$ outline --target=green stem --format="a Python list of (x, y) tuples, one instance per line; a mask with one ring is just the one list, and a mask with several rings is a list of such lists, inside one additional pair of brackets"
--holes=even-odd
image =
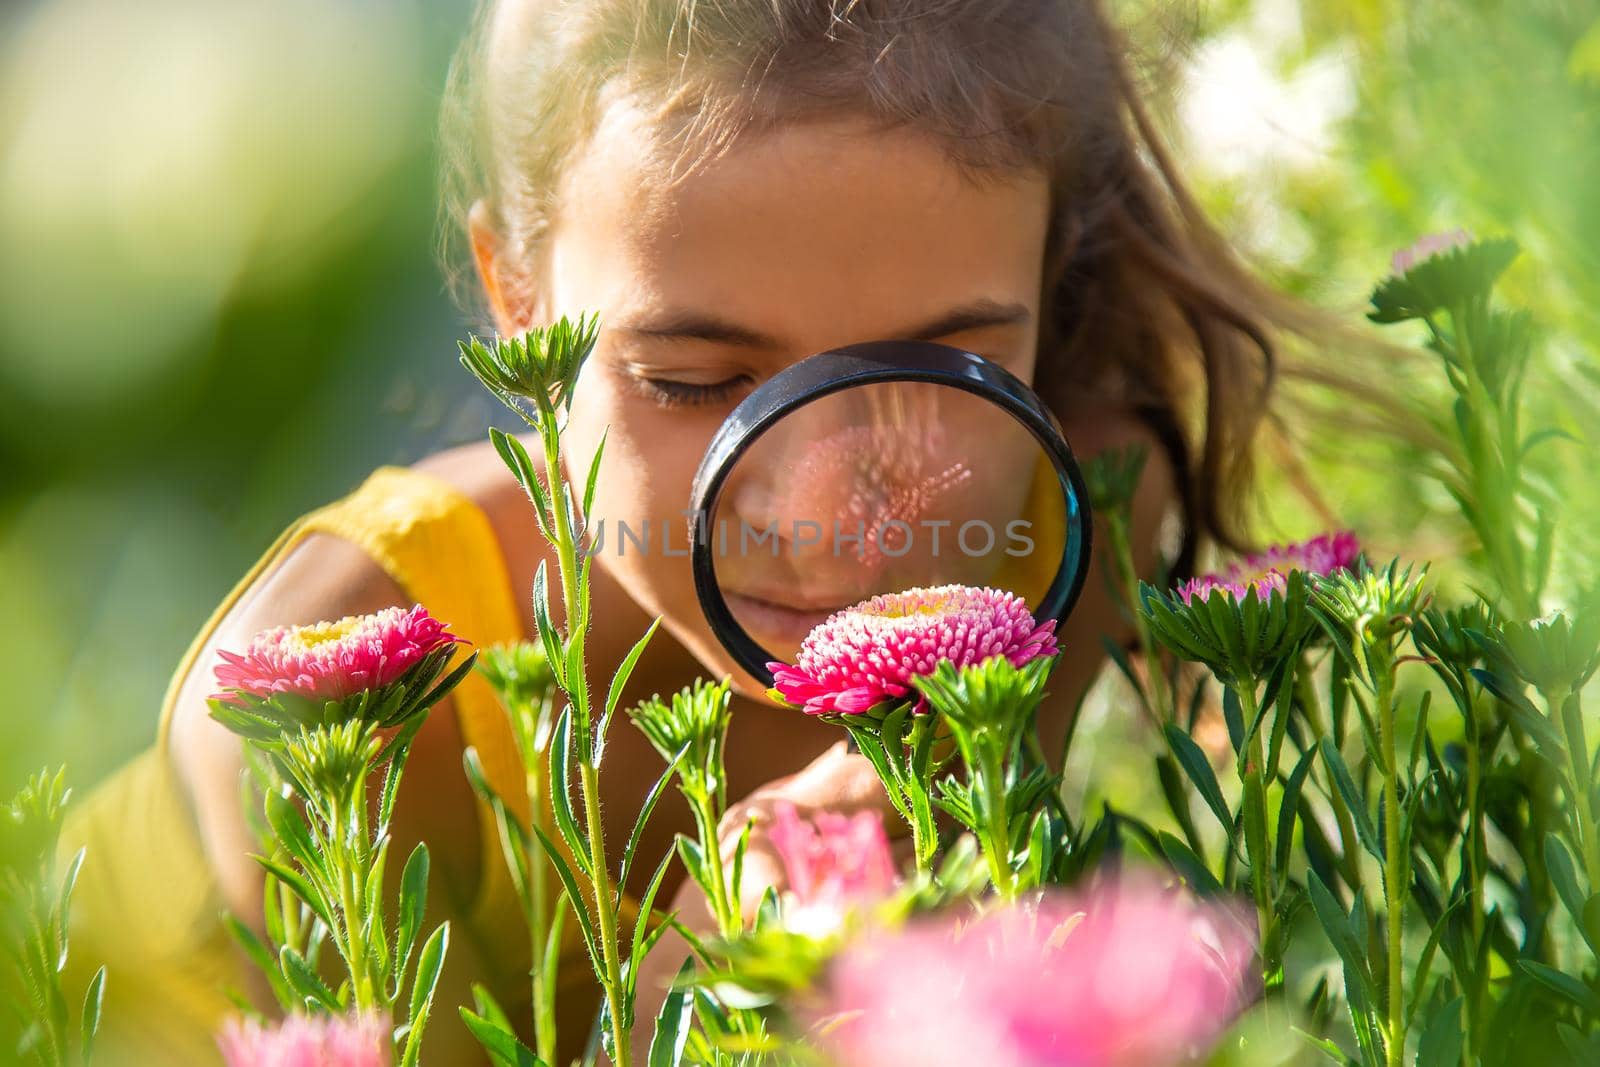
[(738, 906), (731, 900), (728, 880), (717, 831), (718, 823), (709, 793), (702, 788), (697, 790), (691, 798), (691, 807), (697, 826), (710, 884), (707, 888), (721, 937), (730, 938), (737, 935), (742, 929), (742, 914)]
[(1377, 699), (1382, 743), (1385, 841), (1384, 883), (1387, 943), (1387, 963), (1388, 1025), (1387, 1060), (1389, 1067), (1403, 1067), (1406, 1027), (1404, 1004), (1402, 942), (1404, 929), (1405, 889), (1402, 880), (1404, 858), (1401, 848), (1397, 742), (1394, 701), (1394, 664), (1384, 661), (1377, 671)]
[(1265, 779), (1265, 752), (1262, 725), (1255, 722), (1259, 713), (1255, 680), (1246, 680), (1235, 687), (1246, 730), (1250, 731), (1249, 748), (1243, 770), (1245, 837), (1253, 899), (1256, 907), (1261, 938), (1262, 968), (1268, 994), (1281, 988), (1281, 963), (1278, 951), (1270, 848), (1267, 836), (1267, 809)]
[(981, 766), (980, 773), (984, 802), (986, 830), (989, 841), (986, 851), (992, 882), (1003, 900), (1012, 901), (1018, 893), (1015, 875), (1010, 866), (1010, 837), (1002, 765), (1002, 761), (997, 754), (986, 750), (991, 746), (986, 746), (980, 754)]
[[(1332, 780), (1331, 772), (1324, 766), (1322, 770), (1326, 790), (1340, 832), (1341, 852), (1339, 859), (1342, 875), (1353, 894), (1362, 888), (1360, 854), (1352, 816), (1341, 792)], [(1309, 665), (1302, 663), (1296, 672), (1296, 682), (1302, 707), (1313, 732), (1318, 737), (1331, 737), (1330, 726), (1322, 721), (1321, 708), (1311, 682)]]
[(1591, 801), (1591, 781), (1587, 741), (1578, 694), (1572, 693), (1564, 697), (1556, 692), (1542, 692), (1551, 717), (1560, 721), (1565, 732), (1580, 841), (1580, 849), (1591, 894), (1600, 890), (1600, 840), (1596, 836), (1596, 827)]
[[(532, 1002), (535, 1015), (535, 1044), (538, 1057), (548, 1064), (554, 1064), (556, 1055), (556, 1026), (554, 989), (546, 983), (542, 939), (547, 936), (552, 920), (549, 897), (548, 861), (530, 849), (527, 855), (529, 902), (528, 924), (532, 965), (530, 969)], [(525, 790), (530, 803), (530, 819), (548, 837), (553, 835), (553, 829), (544, 815), (543, 753), (534, 748), (530, 740), (525, 757)]]
[(617, 917), (613, 902), (599, 801), (598, 771), (585, 751), (579, 761), (580, 783), (587, 824), (587, 842), (593, 867), (593, 886), (605, 977), (605, 994), (609, 1005), (614, 1045), (613, 1067), (629, 1067), (632, 1057), (628, 1030), (623, 1017), (623, 983), (619, 953)]
[(915, 866), (919, 874), (931, 873), (933, 855), (937, 848), (937, 833), (932, 827), (926, 826), (918, 813), (922, 810), (931, 810), (930, 784), (931, 772), (918, 758), (927, 732), (932, 726), (933, 715), (927, 714), (911, 716), (907, 742), (911, 753), (908, 762), (911, 773), (911, 788), (921, 793), (920, 798), (908, 795), (905, 799), (912, 817), (908, 820), (912, 830)]
[[(1484, 937), (1483, 886), (1486, 858), (1481, 791), (1481, 745), (1473, 700), (1469, 694), (1464, 710), (1466, 717), (1465, 745), (1466, 751), (1468, 825), (1466, 845), (1466, 863), (1468, 874), (1468, 902), (1473, 935), (1473, 954)], [(1483, 982), (1474, 972), (1471, 987), (1465, 991), (1466, 1039), (1464, 1051), (1471, 1062), (1477, 1062)], [(1471, 694), (1463, 677), (1458, 679), (1464, 693)]]
[[(586, 656), (579, 656), (567, 674), (565, 691), (570, 700), (579, 750), (580, 788), (586, 823), (586, 844), (591, 862), (593, 892), (602, 958), (600, 962), (612, 1026), (614, 1067), (630, 1067), (633, 1055), (624, 1012), (624, 992), (616, 910), (605, 843), (589, 703)], [(557, 417), (552, 409), (542, 403), (538, 427), (544, 454), (546, 484), (553, 512), (555, 539), (569, 642), (582, 640), (587, 626), (587, 612), (580, 584), (571, 519), (563, 486)]]
[(1111, 553), (1129, 612), (1134, 624), (1142, 658), (1146, 666), (1151, 697), (1150, 706), (1159, 726), (1176, 721), (1175, 700), (1168, 686), (1162, 666), (1160, 651), (1144, 615), (1139, 609), (1139, 580), (1134, 563), (1127, 517), (1118, 511), (1107, 517), (1108, 537), (1111, 543)]
[(365, 940), (364, 890), (359, 846), (356, 839), (364, 823), (364, 803), (357, 801), (354, 811), (345, 811), (340, 804), (331, 810), (336, 822), (329, 840), (337, 842), (333, 855), (344, 928), (344, 949), (357, 1011), (364, 1014), (384, 1009), (374, 988), (368, 960), (369, 950)]

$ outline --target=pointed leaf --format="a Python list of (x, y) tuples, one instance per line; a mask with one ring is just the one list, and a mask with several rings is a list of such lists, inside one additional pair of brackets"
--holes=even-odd
[(648, 1067), (679, 1067), (683, 1060), (684, 1052), (691, 1027), (693, 1009), (692, 988), (688, 981), (693, 977), (695, 968), (693, 956), (685, 960), (656, 1018), (655, 1029), (648, 1055)]
[(1336, 787), (1345, 801), (1361, 844), (1382, 865), (1385, 858), (1366, 805), (1340, 752), (1330, 739), (1324, 737), (1319, 744), (1324, 764), (1328, 769)]
[(545, 1067), (544, 1062), (528, 1049), (503, 1021), (486, 1019), (463, 1006), (458, 1009), (463, 1022), (488, 1055), (494, 1067)]
[(106, 968), (102, 965), (95, 973), (88, 986), (83, 1003), (80, 1025), (80, 1059), (85, 1064), (91, 1063), (95, 1039), (98, 1032), (103, 1005), (106, 975)]
[(1233, 820), (1209, 761), (1197, 743), (1175, 725), (1168, 723), (1165, 728), (1165, 734), (1173, 753), (1201, 796), (1226, 831), (1230, 830)]
[(436, 989), (448, 947), (450, 926), (449, 922), (443, 922), (429, 937), (421, 952), (409, 1002), (408, 1027), (402, 1059), (402, 1067), (417, 1067), (423, 1035), (430, 1015)]
[(399, 912), (394, 951), (394, 970), (397, 975), (404, 975), (417, 937), (421, 928), (426, 908), (430, 865), (430, 855), (425, 843), (419, 843), (409, 857), (402, 874), (399, 901)]

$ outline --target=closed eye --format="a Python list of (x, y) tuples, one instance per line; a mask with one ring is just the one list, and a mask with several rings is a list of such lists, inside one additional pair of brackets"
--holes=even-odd
[(707, 406), (724, 403), (743, 391), (753, 382), (749, 375), (739, 375), (716, 383), (694, 383), (632, 375), (632, 379), (639, 394), (664, 408)]

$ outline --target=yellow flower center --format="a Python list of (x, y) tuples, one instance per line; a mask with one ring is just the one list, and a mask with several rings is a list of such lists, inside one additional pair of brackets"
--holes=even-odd
[(293, 628), (288, 635), (284, 643), (286, 650), (308, 652), (329, 644), (335, 644), (344, 640), (358, 629), (363, 620), (356, 616), (348, 616), (340, 620)]

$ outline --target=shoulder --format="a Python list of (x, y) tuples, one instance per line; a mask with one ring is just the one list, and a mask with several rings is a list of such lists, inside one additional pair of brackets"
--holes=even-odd
[(533, 526), (526, 496), (490, 442), (486, 439), (430, 455), (414, 464), (411, 469), (445, 483), (476, 505), (488, 518), (502, 543), (508, 543)]

